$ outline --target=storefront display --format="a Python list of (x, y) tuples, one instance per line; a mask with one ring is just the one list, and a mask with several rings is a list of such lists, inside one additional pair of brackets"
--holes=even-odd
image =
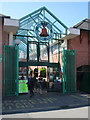
[(28, 85), (27, 84), (28, 80), (19, 80), (19, 93), (28, 93)]

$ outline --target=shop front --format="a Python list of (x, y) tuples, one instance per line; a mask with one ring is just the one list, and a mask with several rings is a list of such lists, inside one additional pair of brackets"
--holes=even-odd
[[(63, 42), (62, 37), (63, 36), (67, 35), (67, 26), (62, 23), (58, 18), (45, 7), (43, 7), (39, 9), (31, 13), (30, 14), (19, 19), (19, 24), (17, 32), (12, 34), (12, 32), (10, 32), (10, 34), (9, 38), (10, 44), (6, 45), (4, 45), (4, 75), (3, 86), (4, 84), (3, 95), (6, 96), (10, 96), (17, 95), (17, 96), (22, 93), (28, 93), (28, 84), (27, 86), (29, 74), (29, 69), (31, 69), (34, 71), (37, 67), (37, 73), (36, 77), (37, 81), (39, 79), (39, 75), (42, 76), (44, 83), (42, 84), (47, 83), (46, 87), (47, 91), (51, 91), (68, 92), (72, 91), (72, 89), (68, 90), (68, 87), (67, 87), (67, 91), (65, 86), (70, 86), (69, 85), (71, 80), (75, 81), (75, 77), (73, 80), (74, 75), (70, 80), (69, 77), (67, 82), (67, 76), (70, 74), (65, 72), (69, 70), (68, 63), (69, 55), (73, 58), (71, 61), (75, 61), (74, 60), (73, 54), (68, 54), (64, 55), (63, 60), (63, 64), (67, 66), (63, 66), (63, 75), (61, 75), (62, 73), (60, 62), (60, 47)], [(43, 68), (47, 69), (46, 70), (46, 75), (44, 75), (44, 71), (42, 74)], [(51, 19), (47, 16), (49, 15), (51, 16), (53, 20), (49, 20)], [(71, 51), (66, 50), (66, 53), (71, 53)], [(73, 82), (73, 86), (75, 87), (75, 82)], [(74, 74), (74, 68), (72, 65), (73, 72)], [(62, 30), (60, 29), (59, 25), (61, 26)], [(57, 21), (58, 25), (55, 24)], [(16, 45), (16, 41), (17, 39), (17, 43)], [(64, 32), (61, 31), (65, 30), (64, 31)], [(43, 14), (46, 13), (48, 14)], [(68, 69), (64, 69), (67, 68), (68, 68)]]

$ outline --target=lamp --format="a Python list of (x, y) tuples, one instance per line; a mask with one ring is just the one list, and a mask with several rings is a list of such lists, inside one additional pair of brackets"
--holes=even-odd
[(19, 45), (20, 43), (20, 39), (15, 39), (14, 41), (15, 45)]

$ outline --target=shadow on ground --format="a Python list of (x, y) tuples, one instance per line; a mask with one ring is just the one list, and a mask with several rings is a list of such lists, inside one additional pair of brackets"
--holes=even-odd
[(31, 98), (30, 99), (29, 94), (22, 94), (18, 96), (8, 97), (4, 97), (2, 101), (2, 114), (6, 114), (23, 113), (33, 112), (46, 111), (55, 110), (66, 109), (75, 108), (79, 107), (88, 106), (88, 101), (89, 95), (84, 93), (71, 93), (73, 94), (67, 93), (66, 94), (55, 92), (43, 92), (43, 93), (41, 96), (39, 93), (35, 93), (33, 97)]

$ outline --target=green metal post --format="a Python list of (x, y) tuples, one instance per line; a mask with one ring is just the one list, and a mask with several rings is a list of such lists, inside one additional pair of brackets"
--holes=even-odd
[(43, 21), (45, 21), (45, 9), (43, 9)]
[(62, 36), (60, 32), (60, 34), (60, 39)]
[(48, 55), (48, 64), (50, 62), (49, 51), (49, 42), (47, 47)]
[(19, 90), (19, 46), (15, 46), (15, 48), (17, 51), (17, 68), (16, 66), (17, 70), (17, 81), (16, 79), (17, 87), (16, 96), (18, 96)]
[(59, 74), (59, 78), (60, 76), (60, 41), (58, 39), (58, 64)]
[(4, 55), (4, 78), (3, 82), (4, 86), (4, 92), (3, 90), (4, 94), (3, 92), (4, 96), (5, 96), (5, 45), (3, 46), (4, 48), (3, 47)]
[(28, 37), (27, 38), (27, 63), (29, 60), (29, 48)]
[(65, 93), (65, 69), (64, 71), (65, 67), (65, 51), (63, 49), (63, 93)]
[(38, 41), (37, 46), (37, 60), (39, 63), (40, 53), (40, 45)]
[(60, 63), (60, 41), (58, 39), (58, 63)]
[(67, 28), (65, 28), (65, 35), (67, 35)]
[[(29, 45), (28, 36), (27, 39), (27, 63), (29, 60)], [(28, 77), (28, 65), (27, 67), (27, 79)]]

